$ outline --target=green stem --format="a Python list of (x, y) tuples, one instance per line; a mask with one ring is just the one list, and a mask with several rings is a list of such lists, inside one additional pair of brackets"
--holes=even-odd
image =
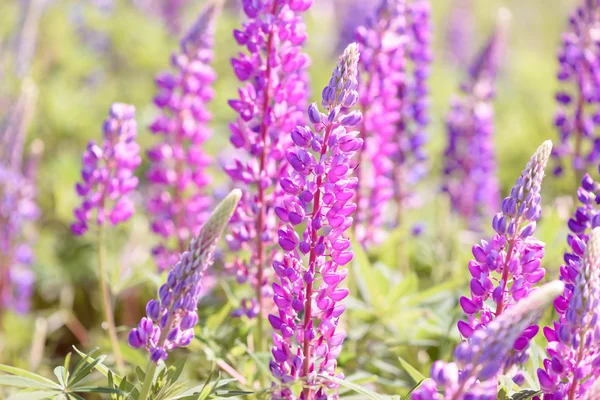
[(146, 371), (146, 375), (141, 390), (139, 400), (147, 400), (150, 393), (150, 390), (152, 385), (155, 372), (157, 365), (151, 360)]
[(117, 369), (120, 373), (125, 370), (124, 364), (120, 350), (119, 345), (112, 306), (110, 299), (110, 291), (107, 280), (106, 261), (106, 251), (104, 239), (104, 229), (102, 224), (98, 228), (98, 254), (100, 290), (102, 294), (104, 316), (108, 326), (108, 330)]

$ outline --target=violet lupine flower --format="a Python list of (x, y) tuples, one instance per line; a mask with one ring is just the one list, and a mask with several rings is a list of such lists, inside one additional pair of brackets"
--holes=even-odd
[(76, 235), (84, 235), (87, 231), (95, 209), (96, 213), (94, 220), (97, 225), (103, 225), (108, 217), (112, 225), (116, 225), (129, 219), (134, 214), (134, 205), (128, 194), (137, 187), (138, 180), (133, 171), (140, 165), (139, 146), (135, 141), (137, 133), (137, 124), (135, 120), (135, 106), (115, 102), (110, 109), (109, 115), (103, 125), (104, 142), (99, 146), (94, 140), (90, 141), (83, 156), (82, 182), (76, 184), (76, 191), (82, 199), (81, 205), (74, 210), (76, 222), (71, 225), (72, 232)]
[[(465, 338), (469, 338), (523, 298), (527, 297), (533, 291), (532, 286), (544, 277), (546, 270), (540, 267), (544, 251), (544, 243), (532, 237), (541, 212), (541, 200), (540, 189), (545, 174), (544, 171), (553, 145), (547, 140), (537, 150), (531, 158), (509, 195), (502, 201), (502, 211), (494, 216), (492, 225), (496, 233), (490, 241), (483, 240), (472, 248), (474, 259), (469, 262), (469, 270), (472, 276), (470, 284), (470, 297), (460, 297), (460, 304), (463, 310), (468, 316), (468, 321), (458, 321), (458, 329)], [(525, 362), (527, 358), (526, 351), (530, 340), (537, 334), (539, 327), (532, 325), (523, 331), (521, 336), (514, 343), (515, 357), (507, 361), (506, 370), (512, 365)]]
[[(442, 361), (437, 361), (432, 365), (431, 378), (425, 381), (411, 395), (412, 400), (461, 400), (466, 399), (493, 400), (497, 399), (497, 382), (495, 378), (511, 355), (514, 343), (522, 334), (523, 330), (530, 326), (537, 324), (544, 311), (564, 289), (564, 283), (555, 281), (544, 285), (501, 315), (484, 328), (476, 331), (470, 338), (457, 346), (454, 352), (454, 362), (447, 363)], [(444, 393), (438, 393), (438, 388)]]
[(561, 280), (565, 282), (564, 294), (555, 301), (555, 308), (560, 317), (553, 328), (545, 327), (544, 333), (549, 343), (547, 350), (550, 357), (544, 361), (544, 367), (537, 370), (537, 374), (545, 400), (566, 399), (570, 400), (583, 398), (595, 380), (600, 377), (600, 328), (598, 324), (598, 318), (600, 314), (600, 228), (594, 228), (588, 238), (587, 243), (577, 237), (572, 238), (572, 247), (576, 256), (584, 258), (577, 260), (570, 259), (569, 266), (561, 266)]
[(500, 12), (496, 28), (481, 51), (475, 58), (468, 72), (468, 78), (461, 86), (461, 95), (452, 100), (452, 107), (447, 117), (446, 124), (448, 136), (448, 143), (444, 155), (444, 181), (442, 190), (448, 194), (454, 210), (469, 222), (472, 229), (480, 229), (482, 218), (494, 212), (498, 207), (500, 193), (493, 139), (494, 131), (494, 111), (492, 102), (495, 96), (495, 80), (502, 51), (506, 41), (506, 10)]
[(184, 251), (189, 238), (196, 234), (208, 216), (211, 200), (205, 189), (211, 181), (205, 170), (211, 163), (210, 157), (204, 152), (202, 144), (211, 136), (207, 123), (213, 118), (206, 105), (214, 98), (214, 91), (211, 85), (216, 80), (216, 74), (210, 66), (213, 56), (215, 21), (220, 8), (215, 4), (209, 4), (200, 16), (196, 23), (181, 42), (181, 53), (172, 55), (171, 61), (176, 73), (163, 72), (155, 79), (160, 91), (153, 101), (161, 109), (161, 113), (150, 127), (152, 132), (162, 136), (163, 140), (152, 147), (147, 153), (152, 164), (147, 174), (151, 186), (150, 190), (151, 196), (147, 204), (147, 208), (152, 217), (151, 229), (163, 238), (163, 242), (152, 249), (160, 271), (171, 267), (177, 262), (179, 255)]
[(336, 55), (341, 53), (351, 43), (357, 40), (356, 27), (364, 24), (367, 19), (377, 8), (377, 1), (351, 0), (333, 0), (333, 7), (336, 17), (337, 27), (337, 38), (334, 48)]
[(130, 331), (128, 339), (129, 345), (135, 348), (145, 348), (149, 352), (151, 360), (157, 363), (161, 360), (167, 360), (168, 352), (178, 347), (184, 347), (190, 344), (194, 336), (194, 328), (198, 321), (197, 310), (197, 304), (202, 288), (202, 279), (204, 274), (213, 261), (213, 253), (216, 245), (222, 233), (226, 227), (242, 195), (240, 189), (234, 189), (229, 195), (225, 197), (210, 216), (201, 229), (198, 235), (192, 238), (187, 250), (182, 253), (180, 259), (168, 275), (167, 282), (160, 287), (158, 299), (153, 299), (148, 302), (146, 308), (146, 317), (142, 318), (138, 326)]
[(446, 45), (448, 58), (455, 64), (461, 67), (467, 65), (471, 51), (473, 39), (476, 35), (475, 30), (475, 20), (472, 8), (472, 0), (454, 0), (446, 28)]
[(562, 35), (562, 44), (558, 54), (559, 69), (557, 76), (562, 88), (556, 93), (557, 110), (554, 122), (558, 130), (560, 139), (559, 145), (554, 149), (553, 156), (556, 163), (555, 174), (560, 175), (564, 168), (565, 158), (569, 158), (575, 171), (581, 173), (589, 167), (597, 164), (600, 157), (600, 139), (596, 138), (594, 134), (596, 125), (600, 124), (600, 45), (600, 38), (596, 33), (600, 27), (600, 0), (585, 0), (569, 18), (569, 29)]
[[(338, 269), (352, 260), (354, 254), (349, 250), (350, 242), (343, 234), (353, 223), (352, 214), (357, 207), (352, 201), (358, 178), (352, 177), (351, 159), (363, 143), (354, 129), (361, 121), (361, 112), (347, 110), (358, 101), (357, 78), (358, 47), (354, 42), (343, 52), (328, 84), (322, 92), (322, 104), (327, 113), (322, 114), (315, 103), (309, 106), (308, 115), (313, 127), (299, 125), (290, 133), (295, 146), (285, 155), (292, 168), (280, 183), (286, 194), (274, 211), (285, 225), (278, 230), (278, 242), (284, 253), (282, 261), (275, 260), (273, 265), (278, 281), (273, 283), (274, 299), (279, 313), (269, 315), (269, 320), (274, 329), (272, 353), (274, 359), (269, 364), (275, 378), (284, 383), (303, 379), (308, 384), (299, 399), (327, 399), (327, 389), (322, 386), (317, 389), (317, 374), (334, 376), (345, 333), (336, 329), (345, 307), (341, 302), (350, 292), (339, 285), (347, 275), (347, 269)], [(289, 388), (283, 388), (275, 398), (296, 399)], [(295, 227), (302, 224), (302, 238), (296, 233)], [(329, 383), (323, 383), (328, 387), (336, 388)]]
[(227, 237), (229, 248), (234, 251), (243, 250), (249, 258), (239, 257), (227, 267), (240, 283), (249, 282), (255, 291), (254, 297), (245, 301), (243, 306), (234, 315), (244, 314), (249, 317), (263, 316), (263, 298), (270, 296), (270, 288), (265, 266), (271, 265), (274, 255), (274, 243), (278, 224), (274, 214), (274, 201), (282, 194), (277, 184), (282, 172), (286, 167), (285, 153), (291, 142), (285, 133), (291, 131), (303, 118), (301, 109), (307, 98), (307, 85), (306, 80), (309, 57), (301, 51), (306, 35), (302, 14), (311, 6), (313, 0), (269, 0), (258, 2), (251, 0), (243, 0), (243, 9), (249, 19), (240, 30), (233, 31), (236, 42), (247, 49), (248, 54), (242, 53), (231, 61), (235, 74), (244, 85), (239, 91), (239, 99), (230, 100), (229, 104), (240, 116), (230, 125), (231, 135), (230, 140), (234, 147), (243, 151), (241, 156), (225, 167), (225, 171), (237, 185), (244, 185), (244, 194), (233, 220), (232, 234)]
[[(392, 227), (399, 223), (403, 209), (415, 200), (413, 186), (423, 174), (426, 157), (422, 147), (426, 140), (424, 129), (428, 122), (427, 111), (427, 80), (431, 58), (429, 17), (430, 9), (428, 1), (383, 0), (376, 12), (365, 24), (357, 29), (357, 40), (360, 46), (361, 58), (359, 62), (360, 78), (360, 108), (364, 117), (360, 130), (366, 146), (358, 152), (357, 169), (359, 184), (357, 191), (357, 237), (363, 244), (382, 241), (385, 233), (380, 229), (385, 221), (392, 221)], [(387, 209), (395, 210), (390, 216)]]

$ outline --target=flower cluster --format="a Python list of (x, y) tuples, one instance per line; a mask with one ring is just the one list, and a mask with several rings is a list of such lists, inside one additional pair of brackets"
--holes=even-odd
[[(392, 221), (392, 227), (400, 221), (402, 209), (415, 199), (412, 187), (423, 174), (425, 157), (423, 146), (426, 140), (424, 129), (428, 122), (427, 107), (429, 64), (432, 58), (430, 45), (430, 6), (428, 1), (383, 0), (375, 14), (367, 20), (365, 26), (358, 27), (356, 37), (360, 46), (361, 58), (359, 62), (360, 78), (360, 108), (364, 117), (360, 130), (365, 147), (359, 150), (357, 160), (357, 173), (360, 181), (357, 190), (357, 236), (362, 243), (382, 241), (383, 233), (379, 228), (387, 221)], [(387, 209), (396, 210), (391, 216), (386, 214)]]
[[(502, 211), (494, 216), (492, 225), (496, 232), (491, 241), (482, 240), (480, 245), (473, 246), (474, 260), (469, 261), (469, 270), (472, 276), (470, 284), (470, 297), (460, 297), (460, 304), (463, 310), (468, 316), (468, 321), (458, 321), (458, 329), (465, 338), (473, 337), (474, 333), (487, 325), (509, 308), (532, 292), (532, 286), (544, 277), (546, 270), (540, 267), (545, 245), (531, 236), (535, 230), (537, 220), (541, 213), (541, 199), (540, 190), (545, 168), (553, 145), (547, 140), (536, 151), (508, 196), (502, 201)], [(525, 361), (526, 355), (525, 351), (530, 341), (538, 332), (538, 326), (529, 326), (514, 343), (516, 353), (514, 359), (508, 360), (507, 366)], [(493, 308), (488, 300), (492, 300)]]
[[(513, 345), (527, 327), (537, 323), (542, 316), (543, 312), (564, 289), (564, 284), (558, 280), (544, 285), (493, 321), (483, 329), (477, 331), (467, 340), (458, 345), (454, 352), (455, 362), (446, 363), (441, 361), (434, 362), (431, 371), (431, 379), (427, 380), (417, 389), (413, 393), (411, 398), (415, 400), (455, 400), (470, 399), (493, 400), (497, 399), (497, 383), (495, 378), (505, 363), (511, 356)], [(444, 395), (438, 393), (438, 388), (443, 389)]]
[[(361, 122), (361, 112), (348, 110), (358, 101), (357, 76), (358, 46), (354, 43), (349, 45), (340, 58), (328, 85), (322, 91), (322, 105), (327, 113), (321, 113), (314, 102), (308, 107), (308, 116), (313, 126), (298, 126), (290, 133), (295, 146), (285, 154), (292, 170), (280, 181), (285, 196), (275, 210), (280, 220), (285, 224), (278, 232), (278, 242), (285, 253), (282, 260), (272, 263), (279, 282), (273, 283), (274, 300), (279, 312), (268, 316), (274, 329), (271, 368), (273, 375), (284, 383), (305, 378), (310, 387), (305, 389), (301, 398), (306, 399), (312, 398), (327, 399), (326, 388), (315, 388), (317, 374), (336, 375), (337, 359), (346, 334), (336, 329), (345, 307), (341, 302), (348, 294), (348, 289), (339, 287), (347, 274), (347, 269), (339, 269), (353, 259), (353, 253), (349, 250), (350, 242), (343, 234), (352, 224), (356, 204), (352, 203), (357, 180), (352, 174), (351, 159), (363, 143), (357, 132), (350, 130)], [(279, 394), (284, 399), (295, 399), (288, 387)], [(302, 226), (302, 238), (296, 233), (295, 226)], [(307, 255), (308, 263), (302, 260)]]
[(262, 316), (263, 298), (270, 296), (269, 280), (265, 274), (274, 256), (274, 243), (278, 225), (274, 212), (274, 202), (277, 197), (279, 176), (286, 167), (285, 152), (291, 141), (284, 133), (292, 130), (303, 118), (301, 109), (305, 103), (307, 95), (306, 70), (309, 64), (309, 57), (301, 51), (306, 35), (302, 14), (312, 5), (312, 0), (269, 0), (263, 1), (243, 0), (243, 9), (249, 20), (243, 25), (243, 29), (234, 31), (235, 41), (248, 50), (232, 60), (233, 69), (238, 79), (246, 84), (239, 89), (239, 99), (230, 100), (229, 104), (240, 116), (230, 125), (231, 135), (230, 140), (235, 148), (242, 150), (242, 155), (224, 168), (236, 185), (244, 185), (244, 194), (233, 220), (232, 234), (227, 238), (230, 249), (234, 251), (244, 250), (250, 259), (237, 258), (228, 268), (241, 284), (249, 281), (255, 292), (254, 298), (243, 302), (236, 315), (244, 314), (249, 317)]
[(151, 131), (163, 137), (163, 141), (156, 144), (147, 152), (151, 165), (147, 174), (150, 185), (150, 198), (147, 204), (148, 211), (152, 218), (152, 230), (166, 241), (170, 239), (177, 244), (169, 247), (168, 243), (161, 243), (152, 250), (160, 270), (164, 270), (174, 265), (189, 239), (196, 234), (207, 218), (211, 199), (205, 192), (206, 187), (211, 181), (205, 170), (211, 161), (201, 146), (211, 134), (207, 126), (212, 117), (207, 108), (207, 103), (215, 96), (211, 85), (217, 77), (210, 65), (213, 57), (214, 30), (218, 7), (214, 4), (209, 4), (194, 26), (181, 42), (182, 54), (173, 54), (171, 61), (176, 73), (163, 72), (155, 79), (160, 91), (153, 101), (162, 111), (150, 127)]
[(340, 53), (351, 43), (357, 40), (356, 27), (364, 24), (366, 19), (376, 10), (377, 5), (377, 1), (349, 0), (333, 0), (333, 7), (336, 13), (335, 21), (339, 24), (336, 26), (337, 34), (337, 40), (334, 48), (336, 55)]
[(569, 257), (569, 264), (561, 267), (561, 279), (565, 284), (564, 294), (555, 301), (555, 308), (560, 317), (553, 328), (545, 327), (544, 333), (549, 343), (548, 350), (549, 358), (544, 361), (544, 368), (538, 369), (537, 374), (545, 400), (583, 398), (594, 381), (600, 377), (600, 367), (597, 360), (600, 355), (600, 329), (598, 325), (598, 318), (600, 314), (600, 228), (595, 228), (582, 240), (578, 237), (572, 238), (572, 248), (575, 256), (580, 258)]
[(131, 105), (116, 103), (111, 106), (109, 116), (105, 121), (103, 126), (104, 142), (99, 146), (94, 140), (90, 141), (83, 155), (82, 182), (76, 184), (76, 191), (82, 199), (81, 205), (74, 210), (76, 221), (70, 226), (75, 235), (82, 235), (88, 230), (93, 210), (96, 210), (95, 222), (99, 225), (103, 225), (107, 218), (114, 225), (127, 220), (133, 215), (134, 205), (128, 195), (131, 191), (137, 187), (138, 180), (133, 171), (140, 165), (139, 146), (135, 141), (137, 133), (137, 124), (135, 120), (135, 108)]
[(560, 141), (553, 153), (556, 163), (555, 174), (560, 176), (564, 167), (565, 157), (570, 159), (576, 172), (585, 171), (588, 166), (596, 165), (600, 157), (600, 139), (594, 136), (595, 126), (600, 124), (600, 82), (597, 77), (600, 72), (600, 37), (597, 33), (600, 28), (600, 0), (586, 0), (572, 15), (569, 20), (569, 30), (562, 35), (562, 45), (558, 54), (559, 69), (557, 76), (561, 86), (555, 97), (557, 104), (557, 110), (554, 121), (559, 133)]
[(450, 14), (447, 20), (446, 31), (445, 37), (447, 50), (446, 49), (447, 56), (456, 66), (461, 67), (466, 65), (471, 52), (473, 38), (475, 37), (475, 17), (472, 9), (473, 5), (472, 0), (454, 0)]
[(473, 229), (479, 229), (482, 217), (490, 214), (497, 209), (500, 195), (493, 139), (494, 127), (494, 112), (492, 103), (495, 93), (494, 87), (500, 56), (505, 45), (506, 17), (506, 9), (499, 14), (497, 26), (485, 46), (476, 57), (469, 69), (468, 79), (461, 86), (461, 96), (454, 99), (446, 121), (448, 143), (444, 155), (444, 183), (442, 188), (449, 196), (453, 209), (468, 221)]
[(161, 360), (166, 360), (168, 352), (177, 347), (184, 347), (190, 344), (194, 336), (194, 328), (198, 320), (197, 311), (197, 304), (201, 290), (202, 278), (206, 270), (213, 263), (213, 254), (216, 244), (227, 225), (241, 197), (240, 189), (235, 189), (219, 204), (203, 226), (198, 235), (192, 239), (187, 250), (182, 253), (179, 261), (168, 275), (167, 282), (160, 287), (158, 299), (153, 299), (148, 302), (146, 308), (147, 317), (142, 318), (137, 328), (130, 331), (128, 340), (130, 345), (135, 348), (145, 347), (149, 352), (151, 360), (157, 363)]

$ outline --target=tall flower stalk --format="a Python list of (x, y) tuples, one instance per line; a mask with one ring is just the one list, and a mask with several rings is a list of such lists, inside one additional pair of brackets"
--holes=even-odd
[(129, 219), (134, 214), (134, 204), (128, 195), (138, 186), (138, 180), (133, 171), (140, 165), (139, 146), (136, 142), (137, 128), (134, 106), (121, 103), (116, 103), (111, 106), (109, 115), (103, 126), (104, 141), (100, 146), (92, 139), (83, 155), (82, 182), (76, 184), (76, 191), (82, 200), (81, 205), (74, 210), (76, 221), (70, 226), (75, 235), (84, 235), (89, 229), (91, 223), (97, 225), (97, 236), (100, 290), (102, 295), (103, 310), (116, 363), (119, 370), (125, 370), (117, 336), (113, 308), (110, 297), (110, 290), (107, 280), (105, 240), (105, 226), (108, 220), (114, 226)]
[(172, 55), (171, 62), (175, 72), (165, 72), (158, 75), (156, 81), (159, 91), (154, 100), (161, 113), (150, 126), (152, 132), (162, 136), (163, 140), (152, 147), (147, 153), (151, 163), (147, 176), (150, 183), (150, 198), (147, 204), (148, 211), (152, 217), (151, 229), (164, 240), (152, 249), (160, 271), (171, 268), (177, 261), (180, 253), (184, 251), (189, 238), (196, 234), (206, 219), (211, 202), (206, 192), (210, 179), (205, 171), (211, 160), (201, 147), (209, 137), (211, 132), (207, 126), (212, 117), (206, 106), (215, 95), (211, 85), (216, 80), (216, 74), (210, 66), (213, 56), (215, 22), (220, 8), (220, 3), (214, 1), (208, 4), (191, 30), (186, 34), (181, 42), (181, 52)]
[(423, 174), (426, 157), (422, 147), (426, 141), (424, 130), (428, 122), (427, 107), (429, 64), (432, 58), (430, 46), (430, 3), (424, 0), (383, 0), (372, 17), (368, 18), (365, 25), (357, 29), (357, 40), (360, 46), (361, 58), (359, 62), (360, 81), (359, 90), (360, 96), (359, 105), (364, 117), (359, 131), (365, 144), (364, 149), (359, 149), (356, 162), (359, 181), (357, 191), (357, 215), (356, 226), (357, 236), (363, 244), (381, 241), (384, 236), (382, 228), (385, 221), (392, 221), (391, 226), (399, 224), (403, 209), (414, 200), (414, 185)]
[[(286, 156), (291, 168), (280, 184), (286, 195), (274, 210), (284, 225), (278, 232), (278, 242), (284, 252), (283, 261), (276, 260), (273, 265), (278, 281), (273, 283), (274, 301), (279, 312), (269, 315), (269, 321), (274, 329), (272, 353), (273, 357), (270, 366), (273, 375), (283, 383), (301, 380), (306, 384), (300, 398), (307, 400), (327, 398), (326, 388), (321, 385), (317, 388), (317, 375), (323, 374), (331, 376), (336, 375), (337, 359), (346, 333), (337, 329), (339, 318), (346, 308), (341, 302), (349, 293), (348, 289), (339, 287), (347, 274), (347, 269), (340, 269), (353, 259), (353, 253), (349, 250), (350, 242), (343, 234), (352, 224), (356, 204), (352, 202), (358, 178), (352, 177), (351, 159), (363, 143), (354, 128), (360, 124), (361, 112), (348, 110), (358, 101), (357, 80), (358, 47), (354, 42), (343, 52), (328, 84), (322, 92), (322, 103), (325, 113), (321, 113), (315, 103), (309, 106), (308, 115), (313, 127), (299, 125), (290, 134), (295, 146), (286, 152)], [(275, 398), (295, 399), (290, 388), (281, 388)], [(297, 225), (302, 227), (302, 239), (296, 232)], [(334, 388), (330, 383), (324, 385)]]
[(254, 297), (242, 301), (242, 305), (235, 315), (245, 315), (251, 318), (258, 316), (255, 335), (259, 350), (264, 348), (263, 321), (265, 311), (264, 298), (270, 296), (269, 278), (266, 273), (274, 258), (275, 253), (274, 242), (278, 224), (274, 212), (274, 202), (281, 192), (278, 186), (279, 177), (287, 166), (285, 153), (291, 142), (286, 132), (291, 131), (303, 118), (301, 108), (305, 103), (307, 95), (306, 70), (309, 64), (309, 57), (301, 51), (306, 35), (302, 14), (311, 6), (312, 0), (269, 0), (258, 2), (251, 0), (243, 0), (243, 9), (248, 18), (242, 29), (233, 31), (238, 44), (248, 50), (232, 60), (233, 69), (238, 79), (245, 84), (239, 90), (239, 99), (229, 100), (229, 104), (239, 115), (235, 122), (230, 125), (231, 134), (230, 141), (242, 154), (224, 169), (235, 183), (243, 187), (243, 197), (233, 219), (232, 234), (227, 237), (229, 248), (234, 251), (242, 250), (249, 256), (239, 256), (227, 267), (240, 283), (249, 282), (254, 290)]
[(497, 25), (484, 47), (475, 58), (469, 69), (467, 79), (461, 86), (461, 95), (452, 100), (452, 107), (447, 117), (446, 123), (448, 142), (444, 155), (444, 183), (441, 189), (449, 195), (454, 210), (467, 221), (473, 229), (480, 229), (482, 218), (494, 212), (498, 207), (500, 194), (494, 145), (494, 117), (493, 100), (495, 96), (495, 81), (500, 60), (505, 45), (508, 16), (507, 11), (503, 9), (499, 13)]
[(194, 336), (194, 328), (198, 321), (197, 304), (202, 287), (202, 279), (207, 269), (213, 262), (213, 255), (216, 244), (227, 226), (242, 195), (240, 189), (235, 189), (224, 198), (216, 208), (202, 227), (198, 235), (192, 238), (187, 250), (182, 253), (180, 259), (168, 275), (167, 282), (162, 285), (158, 293), (158, 299), (153, 299), (148, 302), (146, 308), (146, 317), (142, 318), (137, 328), (130, 331), (128, 339), (130, 346), (137, 348), (144, 348), (149, 352), (150, 360), (139, 399), (146, 400), (149, 396), (157, 364), (167, 359), (168, 353), (178, 347), (185, 347), (190, 344)]
[(563, 172), (565, 161), (570, 161), (576, 173), (581, 174), (591, 166), (595, 166), (600, 158), (600, 140), (594, 134), (596, 126), (600, 124), (600, 82), (597, 77), (600, 72), (600, 37), (597, 33), (600, 28), (600, 0), (583, 0), (581, 4), (570, 17), (568, 30), (563, 33), (561, 46), (558, 53), (559, 66), (557, 75), (561, 88), (556, 94), (557, 110), (554, 121), (558, 131), (560, 140), (553, 153), (556, 164), (554, 172), (557, 176)]
[[(597, 360), (600, 355), (600, 332), (597, 320), (600, 313), (600, 231), (598, 217), (590, 224), (596, 227), (592, 230), (586, 229), (588, 233), (581, 232), (570, 240), (573, 253), (564, 254), (568, 264), (560, 267), (561, 279), (565, 284), (564, 292), (554, 303), (559, 319), (554, 324), (553, 328), (545, 327), (544, 332), (549, 344), (547, 350), (549, 357), (543, 362), (543, 368), (538, 369), (537, 374), (545, 400), (561, 398), (571, 400), (584, 398), (594, 381), (600, 377), (600, 367)], [(591, 183), (588, 175), (584, 181), (584, 185)], [(594, 188), (597, 193), (599, 187), (597, 183)], [(593, 188), (587, 187), (586, 192)], [(577, 213), (581, 215), (580, 208)]]
[[(527, 327), (537, 324), (544, 311), (564, 289), (564, 284), (558, 280), (544, 285), (501, 315), (483, 329), (479, 330), (468, 339), (457, 346), (454, 352), (454, 362), (446, 363), (442, 361), (436, 361), (431, 367), (431, 378), (424, 381), (411, 395), (412, 400), (458, 400), (475, 398), (479, 399), (492, 400), (496, 399), (498, 390), (496, 376), (501, 372), (504, 365), (512, 356), (513, 345)], [(442, 390), (443, 394), (438, 393), (438, 389)]]
[[(502, 201), (502, 211), (494, 216), (492, 224), (495, 233), (491, 241), (483, 240), (472, 248), (474, 259), (469, 262), (469, 270), (472, 276), (470, 284), (470, 297), (460, 297), (460, 304), (463, 310), (468, 316), (468, 321), (458, 321), (458, 329), (465, 338), (471, 337), (532, 292), (532, 286), (544, 277), (546, 270), (540, 267), (544, 251), (544, 243), (532, 237), (536, 227), (536, 222), (541, 214), (541, 198), (540, 191), (546, 165), (551, 152), (552, 145), (550, 141), (546, 141), (537, 149), (508, 196)], [(513, 364), (522, 363), (527, 359), (526, 351), (530, 341), (538, 333), (538, 326), (532, 325), (523, 330), (520, 337), (513, 343), (515, 352), (512, 358), (506, 361), (505, 371)]]

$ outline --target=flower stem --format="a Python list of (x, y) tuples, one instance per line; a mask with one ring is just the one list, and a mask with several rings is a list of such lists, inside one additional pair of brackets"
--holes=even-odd
[(110, 299), (110, 291), (107, 280), (106, 261), (106, 251), (104, 239), (104, 228), (102, 224), (98, 228), (98, 254), (100, 290), (102, 294), (102, 302), (104, 310), (104, 316), (108, 326), (108, 330), (117, 369), (120, 373), (125, 370), (124, 364), (120, 350), (119, 345), (112, 306)]
[(155, 372), (157, 366), (155, 362), (151, 361), (150, 362), (147, 368), (145, 378), (141, 390), (139, 400), (147, 400), (150, 393), (150, 390), (152, 385)]

